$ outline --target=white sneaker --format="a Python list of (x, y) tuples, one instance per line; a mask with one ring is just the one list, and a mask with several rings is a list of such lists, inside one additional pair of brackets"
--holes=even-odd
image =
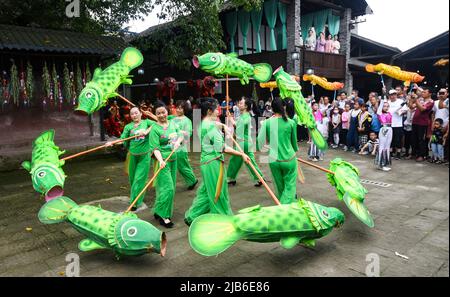
[(392, 170), (390, 169), (392, 168), (387, 167), (382, 167), (382, 170), (387, 172)]

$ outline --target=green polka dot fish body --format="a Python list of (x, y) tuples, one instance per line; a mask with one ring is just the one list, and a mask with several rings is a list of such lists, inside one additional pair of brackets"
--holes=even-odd
[(78, 205), (69, 198), (63, 196), (46, 203), (41, 209), (39, 213), (39, 220), (45, 224), (52, 224), (67, 221), (79, 232), (87, 237), (81, 241), (78, 246), (81, 251), (90, 251), (100, 249), (112, 249), (117, 257), (124, 256), (136, 256), (145, 254), (150, 252), (154, 252), (164, 256), (166, 247), (166, 239), (165, 234), (149, 223), (138, 218), (136, 214), (130, 213), (118, 214), (110, 211), (104, 210), (98, 207), (87, 205)]
[(135, 48), (129, 47), (124, 50), (119, 61), (111, 65), (102, 71), (99, 67), (94, 72), (93, 79), (87, 83), (85, 87), (81, 92), (78, 99), (79, 100), (79, 104), (75, 111), (78, 114), (84, 115), (93, 113), (106, 105), (109, 98), (117, 96), (116, 89), (122, 84), (132, 84), (132, 81), (129, 75), (130, 71), (141, 65), (144, 59), (141, 52)]
[(237, 241), (241, 239), (256, 242), (279, 242), (286, 249), (292, 248), (300, 243), (309, 246), (313, 246), (316, 239), (321, 238), (331, 232), (333, 228), (342, 225), (344, 221), (344, 214), (337, 209), (326, 207), (301, 199), (300, 201), (287, 205), (268, 207), (257, 206), (241, 210), (236, 216), (227, 216), (215, 214), (209, 214), (201, 216), (194, 220), (189, 230), (189, 240), (192, 248), (200, 254), (207, 256), (214, 256), (221, 253), (230, 247)]

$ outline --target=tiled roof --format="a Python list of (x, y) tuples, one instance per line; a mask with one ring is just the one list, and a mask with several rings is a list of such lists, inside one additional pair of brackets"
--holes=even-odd
[(107, 55), (119, 53), (127, 46), (124, 40), (118, 37), (104, 36), (82, 33), (36, 28), (5, 25), (0, 25), (0, 50), (18, 50), (63, 53), (92, 54), (103, 54)]

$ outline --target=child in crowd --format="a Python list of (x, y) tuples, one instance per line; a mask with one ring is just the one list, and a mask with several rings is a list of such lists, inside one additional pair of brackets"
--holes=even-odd
[(348, 132), (350, 125), (350, 109), (351, 109), (349, 104), (345, 104), (344, 111), (342, 112), (341, 119), (342, 127), (340, 135), (340, 140), (343, 145), (344, 150), (347, 150), (347, 140), (346, 142)]
[(379, 149), (377, 157), (375, 162), (378, 166), (378, 169), (385, 171), (389, 171), (392, 169), (387, 166), (391, 164), (390, 151), (393, 136), (392, 123), (392, 116), (389, 112), (389, 102), (384, 102), (381, 112), (377, 115), (382, 126), (379, 133)]
[(379, 145), (379, 141), (377, 135), (377, 133), (372, 131), (369, 135), (369, 139), (367, 143), (362, 147), (359, 153), (361, 155), (366, 155), (370, 153), (372, 155), (376, 155), (378, 150)]
[(411, 159), (411, 156), (412, 152), (411, 152), (413, 141), (412, 137), (413, 133), (412, 119), (413, 119), (416, 108), (416, 104), (414, 102), (415, 99), (417, 99), (417, 95), (412, 93), (411, 97), (414, 100), (409, 100), (408, 103), (407, 108), (405, 112), (403, 112), (405, 118), (403, 127), (404, 131), (404, 143), (405, 153), (404, 158), (407, 159)]
[(432, 156), (431, 162), (434, 163), (438, 164), (442, 164), (444, 160), (444, 145), (443, 147), (444, 141), (444, 136), (445, 132), (443, 126), (443, 120), (439, 118), (434, 121), (434, 123), (431, 140)]
[[(311, 139), (310, 142), (310, 148), (308, 152), (309, 159), (315, 162), (320, 161), (318, 160), (323, 160), (323, 152), (320, 151), (320, 150)], [(317, 128), (322, 134), (323, 128), (323, 115), (319, 109), (319, 107), (318, 103), (312, 103), (312, 108), (314, 117), (317, 124)]]
[(340, 140), (341, 121), (341, 116), (339, 113), (339, 109), (338, 107), (334, 107), (333, 112), (331, 116), (332, 131), (334, 144), (331, 147), (335, 149), (338, 148)]
[(363, 146), (367, 143), (371, 126), (372, 118), (370, 114), (367, 110), (367, 105), (363, 102), (360, 107), (361, 111), (358, 116), (358, 129), (357, 127), (358, 132), (359, 146)]

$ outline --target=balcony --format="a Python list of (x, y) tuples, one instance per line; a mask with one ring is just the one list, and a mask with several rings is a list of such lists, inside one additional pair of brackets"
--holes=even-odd
[(302, 72), (305, 73), (309, 69), (313, 69), (315, 75), (323, 77), (330, 79), (342, 80), (345, 78), (346, 66), (346, 56), (339, 54), (334, 54), (311, 51), (308, 51), (302, 48), (301, 52), (302, 56), (301, 64)]

